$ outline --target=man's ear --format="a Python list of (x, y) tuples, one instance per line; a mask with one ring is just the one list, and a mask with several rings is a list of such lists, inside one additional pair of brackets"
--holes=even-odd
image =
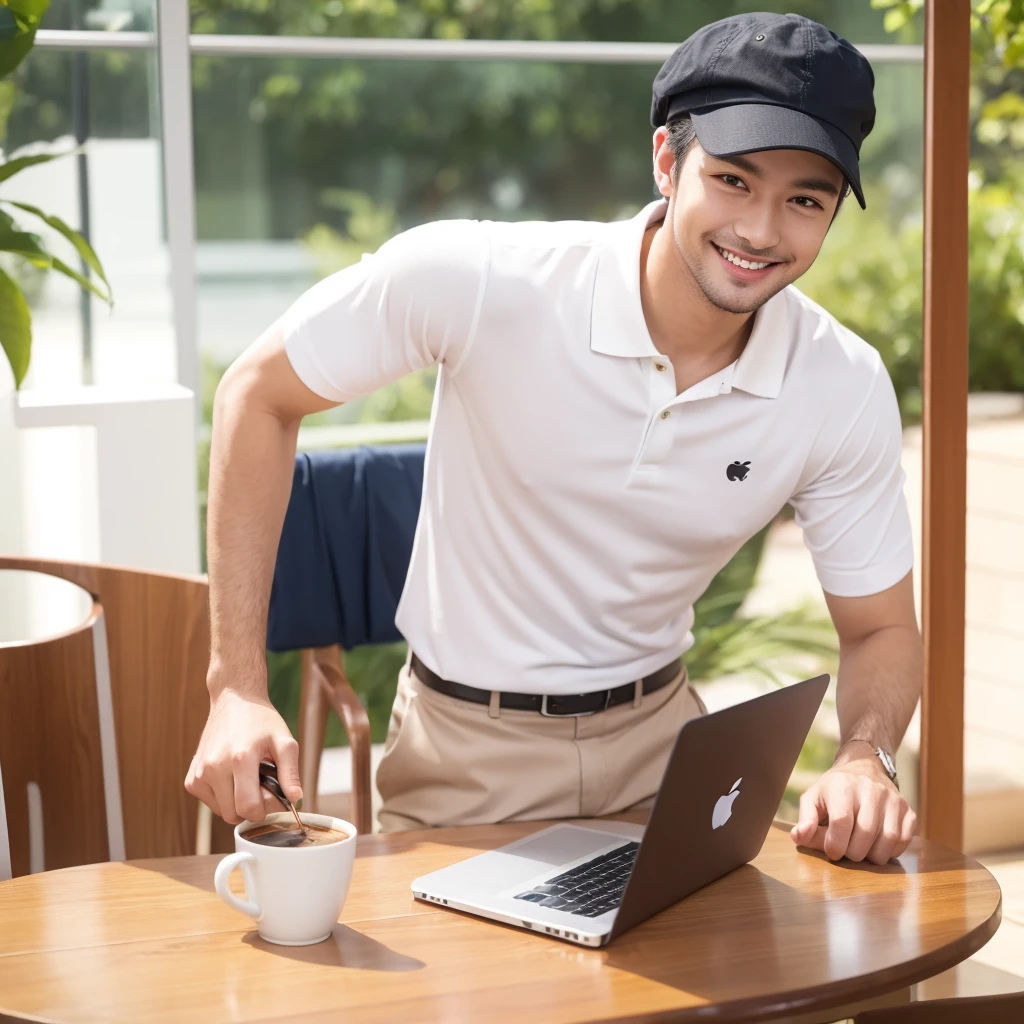
[(674, 192), (673, 174), (675, 163), (675, 157), (666, 142), (667, 136), (667, 129), (662, 126), (656, 129), (653, 138), (653, 169), (655, 185), (661, 195), (667, 198), (672, 196)]

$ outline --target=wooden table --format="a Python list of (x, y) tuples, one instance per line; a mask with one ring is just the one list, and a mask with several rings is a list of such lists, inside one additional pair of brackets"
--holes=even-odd
[(362, 836), (352, 886), (333, 939), (312, 947), (285, 948), (260, 941), (249, 920), (224, 905), (212, 890), (216, 856), (96, 864), (27, 876), (0, 883), (0, 1017), (69, 1021), (271, 1021), (324, 1022), (528, 1021), (532, 1024), (593, 1020), (749, 1021), (788, 1018), (829, 1021), (844, 1015), (835, 1008), (902, 989), (963, 960), (990, 939), (1000, 920), (1000, 891), (993, 877), (978, 862), (938, 845), (916, 840), (899, 862), (882, 867), (833, 864), (819, 854), (798, 852), (784, 830), (772, 829), (757, 859), (596, 951), (414, 901), (408, 883), (418, 875), (538, 830), (547, 822)]

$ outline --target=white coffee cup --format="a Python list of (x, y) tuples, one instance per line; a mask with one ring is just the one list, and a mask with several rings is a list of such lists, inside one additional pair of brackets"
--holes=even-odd
[[(330, 816), (299, 812), (303, 824), (331, 828), (346, 833), (349, 838), (324, 845), (289, 848), (267, 846), (246, 840), (242, 833), (257, 825), (245, 820), (234, 829), (236, 852), (224, 858), (217, 866), (214, 882), (217, 893), (231, 907), (254, 918), (260, 936), (267, 941), (283, 945), (305, 945), (317, 943), (329, 937), (342, 909), (350, 883), (355, 855), (357, 830), (351, 823)], [(227, 879), (236, 868), (241, 868), (244, 877), (247, 899), (241, 899), (230, 890)], [(263, 823), (294, 822), (292, 815), (285, 812), (269, 813)]]

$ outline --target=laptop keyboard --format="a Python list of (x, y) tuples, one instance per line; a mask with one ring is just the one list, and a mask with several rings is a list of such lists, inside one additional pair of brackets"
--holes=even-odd
[(630, 842), (577, 866), (514, 897), (518, 899), (585, 917), (596, 917), (618, 907), (639, 847), (639, 842)]

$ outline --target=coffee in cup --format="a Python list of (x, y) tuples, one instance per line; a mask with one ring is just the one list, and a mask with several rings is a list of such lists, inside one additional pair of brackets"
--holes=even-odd
[[(284, 945), (306, 945), (322, 941), (330, 936), (340, 914), (349, 886), (355, 858), (357, 830), (351, 823), (330, 816), (300, 812), (299, 817), (309, 837), (296, 846), (290, 844), (299, 834), (291, 813), (270, 813), (262, 823), (244, 821), (234, 829), (236, 852), (220, 860), (214, 878), (216, 892), (229, 906), (255, 919), (259, 935), (265, 940)], [(228, 883), (229, 877), (236, 868), (241, 869), (245, 882), (246, 895), (243, 899), (232, 892)], [(286, 837), (287, 841), (275, 840), (275, 836)]]
[(300, 838), (298, 830), (290, 821), (283, 822), (264, 822), (240, 833), (241, 838), (258, 845), (296, 849), (309, 846), (320, 846), (338, 842), (350, 838), (348, 833), (338, 829), (313, 825), (304, 825), (305, 836)]

